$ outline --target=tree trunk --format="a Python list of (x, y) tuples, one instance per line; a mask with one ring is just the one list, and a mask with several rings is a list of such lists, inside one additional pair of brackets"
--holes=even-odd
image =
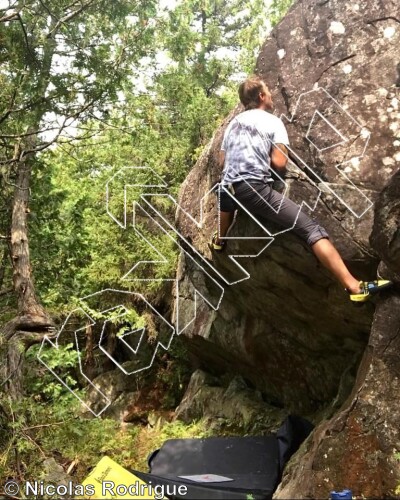
[(3, 287), (3, 286), (5, 275), (5, 271), (7, 263), (7, 256), (8, 258), (7, 251), (7, 246), (5, 245), (3, 250), (3, 254), (1, 259), (0, 270), (0, 291)]
[[(16, 178), (15, 189), (12, 204), (12, 213), (10, 231), (10, 249), (13, 272), (13, 284), (18, 306), (17, 316), (6, 324), (3, 330), (3, 336), (7, 343), (6, 364), (0, 368), (0, 374), (5, 375), (6, 385), (12, 397), (17, 397), (22, 391), (22, 369), (24, 352), (28, 346), (41, 341), (42, 336), (52, 330), (54, 325), (36, 296), (34, 282), (31, 271), (28, 235), (28, 222), (30, 185), (31, 171), (33, 163), (33, 156), (24, 153), (24, 149), (28, 151), (35, 149), (37, 138), (36, 132), (40, 129), (40, 124), (43, 117), (43, 111), (39, 106), (27, 120), (31, 125), (27, 127), (27, 140), (15, 143), (14, 158), (16, 162)], [(36, 89), (36, 95), (44, 98), (51, 69), (52, 59), (57, 45), (54, 37), (47, 37), (43, 47), (43, 57)], [(51, 30), (57, 23), (57, 19), (52, 19)]]
[(30, 160), (26, 159), (18, 163), (18, 171), (13, 203), (11, 227), (11, 254), (13, 269), (13, 278), (14, 288), (17, 295), (18, 306), (19, 328), (30, 331), (48, 327), (52, 324), (44, 309), (36, 297), (33, 279), (31, 272), (28, 238), (28, 217), (29, 191), (31, 172)]
[[(22, 379), (23, 357), (25, 349), (33, 343), (40, 342), (43, 333), (48, 333), (53, 324), (51, 320), (38, 300), (36, 294), (31, 270), (28, 237), (28, 216), (29, 190), (32, 164), (27, 157), (17, 162), (17, 176), (13, 200), (11, 226), (11, 240), (10, 245), (13, 270), (13, 285), (17, 297), (18, 311), (17, 316), (6, 324), (4, 328), (4, 337), (7, 342), (6, 364), (3, 368), (4, 379), (11, 397), (16, 398), (22, 391)], [(20, 154), (19, 147), (16, 147), (15, 155), (18, 159)]]

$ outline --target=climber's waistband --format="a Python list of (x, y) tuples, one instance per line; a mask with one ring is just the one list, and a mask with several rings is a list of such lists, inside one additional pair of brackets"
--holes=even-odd
[(243, 180), (230, 184), (230, 191), (231, 191), (233, 195), (237, 189), (247, 185), (264, 185), (268, 184), (272, 185), (273, 181), (274, 182), (272, 178), (265, 177), (264, 179), (260, 180), (251, 179), (247, 180)]

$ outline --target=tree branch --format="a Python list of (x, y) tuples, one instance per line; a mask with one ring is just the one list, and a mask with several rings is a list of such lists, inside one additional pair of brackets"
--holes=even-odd
[(11, 13), (6, 15), (0, 18), (0, 22), (4, 22), (18, 20), (19, 16), (19, 13), (17, 12), (13, 12)]
[(31, 47), (29, 43), (27, 32), (26, 30), (20, 14), (19, 12), (17, 15), (17, 18), (19, 22), (24, 35), (25, 42), (27, 49), (27, 50), (30, 54), (32, 58), (32, 60), (35, 64), (36, 66), (36, 61), (34, 52), (33, 52)]
[(91, 107), (99, 98), (94, 98), (74, 113), (64, 118), (63, 122), (60, 126), (57, 134), (52, 140), (45, 143), (37, 147), (26, 150), (22, 150), (19, 158), (19, 162), (23, 160), (23, 158), (30, 154), (36, 153), (45, 149), (56, 142), (57, 142), (63, 130), (71, 124), (67, 125), (67, 121), (71, 119), (76, 120), (79, 116), (81, 114)]
[[(40, 98), (35, 101), (31, 101), (23, 106), (19, 108), (15, 109), (9, 109), (0, 119), (0, 125), (10, 114), (15, 113), (20, 113), (30, 109), (38, 104), (45, 102), (49, 98), (44, 98), (42, 95)], [(18, 86), (15, 91), (17, 94), (18, 88)], [(21, 77), (21, 81), (22, 83), (22, 79)]]
[(18, 134), (12, 134), (8, 135), (4, 134), (0, 134), (0, 139), (22, 139), (20, 138), (35, 136), (42, 133), (47, 132), (48, 132), (59, 129), (59, 127), (48, 127), (50, 128), (46, 128), (39, 130), (37, 130), (30, 132)]
[(25, 432), (21, 431), (22, 435), (26, 438), (33, 444), (37, 447), (41, 454), (44, 459), (48, 458), (47, 457), (43, 450), (37, 442), (30, 436)]
[(52, 12), (42, 0), (39, 0), (41, 5), (42, 5), (42, 6), (52, 18), (57, 20), (56, 16), (52, 13)]
[[(0, 124), (7, 119), (10, 114), (12, 113), (12, 109), (15, 103), (15, 102), (17, 95), (17, 91), (18, 87), (19, 86), (15, 87), (11, 97), (10, 102), (8, 109), (0, 119)], [(21, 75), (21, 79), (19, 83), (19, 85), (21, 84), (23, 79), (23, 75)]]
[(46, 38), (51, 38), (57, 31), (61, 25), (62, 24), (64, 24), (72, 19), (81, 13), (93, 4), (95, 0), (89, 0), (87, 3), (82, 5), (81, 7), (60, 19), (46, 36)]

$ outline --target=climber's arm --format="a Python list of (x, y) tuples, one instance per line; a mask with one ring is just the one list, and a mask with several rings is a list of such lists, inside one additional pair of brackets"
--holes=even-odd
[(225, 157), (225, 151), (221, 150), (220, 149), (218, 160), (219, 165), (218, 166), (222, 169), (224, 167)]
[(284, 172), (288, 161), (288, 151), (285, 145), (281, 144), (277, 144), (272, 146), (271, 155), (271, 166), (279, 172)]

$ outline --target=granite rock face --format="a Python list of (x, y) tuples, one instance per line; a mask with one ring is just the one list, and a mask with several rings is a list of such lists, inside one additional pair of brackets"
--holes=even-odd
[(323, 225), (354, 275), (362, 279), (375, 278), (378, 269), (398, 284), (360, 309), (353, 307), (341, 287), (317, 261), (307, 246), (289, 231), (281, 234), (277, 228), (267, 226), (274, 239), (268, 247), (263, 228), (243, 211), (239, 212), (224, 254), (210, 254), (207, 243), (217, 224), (217, 199), (209, 190), (220, 179), (217, 156), (225, 127), (241, 107), (232, 111), (182, 185), (179, 204), (194, 218), (203, 222), (200, 229), (180, 209), (176, 215), (177, 227), (190, 246), (182, 254), (178, 271), (180, 286), (175, 302), (175, 317), (189, 349), (197, 357), (200, 368), (214, 374), (231, 373), (242, 377), (262, 393), (264, 401), (308, 417), (319, 425), (287, 467), (276, 498), (325, 498), (331, 489), (351, 488), (354, 494), (377, 497), (393, 496), (400, 479), (399, 465), (394, 454), (400, 450), (398, 395), (400, 364), (400, 297), (398, 285), (400, 278), (400, 85), (398, 69), (400, 60), (400, 4), (396, 1), (367, 0), (363, 2), (321, 1), (304, 0), (296, 3), (264, 44), (255, 71), (265, 78), (273, 94), (276, 114), (286, 120), (294, 163), (290, 164), (286, 184), (287, 196), (303, 205), (303, 209)]

